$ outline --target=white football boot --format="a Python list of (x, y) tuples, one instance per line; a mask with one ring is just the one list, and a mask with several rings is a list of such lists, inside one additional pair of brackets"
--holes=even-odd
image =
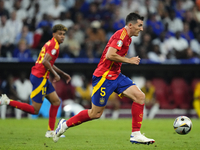
[(49, 138), (53, 137), (54, 133), (54, 131), (47, 131), (45, 135), (45, 137)]
[(67, 129), (68, 128), (66, 124), (66, 120), (65, 119), (61, 119), (59, 122), (54, 134), (53, 139), (54, 142), (57, 142), (62, 135)]
[[(52, 138), (54, 135), (55, 131), (47, 131), (45, 135), (45, 137), (50, 138)], [(65, 137), (65, 135), (61, 135), (60, 137)]]
[(144, 136), (144, 134), (141, 134), (140, 131), (138, 132), (134, 132), (132, 133), (130, 138), (130, 142), (138, 144), (145, 144), (150, 145), (148, 144), (152, 144), (156, 141), (154, 139), (150, 139)]
[(10, 99), (8, 98), (6, 94), (2, 94), (0, 98), (0, 106), (3, 105), (8, 105), (10, 103)]

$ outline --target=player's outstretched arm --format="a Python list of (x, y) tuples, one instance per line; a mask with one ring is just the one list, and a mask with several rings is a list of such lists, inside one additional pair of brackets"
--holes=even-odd
[(68, 84), (71, 79), (70, 75), (66, 73), (54, 65), (53, 64), (53, 69), (59, 74), (60, 74), (63, 79), (66, 80), (66, 84), (67, 82)]
[(106, 59), (117, 62), (127, 63), (134, 64), (138, 65), (140, 61), (140, 58), (138, 57), (139, 56), (130, 58), (124, 57), (123, 57), (117, 54), (117, 50), (118, 51), (116, 48), (110, 47), (109, 47), (107, 52), (106, 55)]
[(42, 63), (47, 70), (51, 72), (54, 76), (54, 78), (53, 82), (56, 82), (60, 80), (60, 77), (57, 73), (53, 68), (50, 63), (50, 62), (52, 58), (50, 54), (46, 53), (44, 58), (42, 62)]

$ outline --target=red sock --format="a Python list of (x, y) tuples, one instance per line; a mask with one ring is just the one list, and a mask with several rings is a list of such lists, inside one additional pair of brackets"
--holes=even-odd
[(142, 124), (143, 114), (144, 104), (141, 104), (133, 102), (131, 110), (132, 114), (132, 132), (136, 131), (140, 131), (141, 126)]
[(11, 100), (10, 101), (9, 105), (16, 108), (21, 109), (21, 110), (30, 114), (35, 114), (35, 111), (33, 106), (26, 103), (18, 102), (20, 101)]
[(66, 123), (68, 127), (75, 126), (87, 121), (91, 120), (88, 114), (88, 109), (84, 110), (80, 112), (76, 115), (72, 117), (68, 120), (67, 121)]
[(54, 130), (56, 119), (57, 112), (59, 107), (59, 105), (57, 106), (51, 105), (49, 112), (49, 119), (48, 130)]

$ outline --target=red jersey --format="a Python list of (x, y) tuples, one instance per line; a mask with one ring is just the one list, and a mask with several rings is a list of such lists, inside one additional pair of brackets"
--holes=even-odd
[(43, 60), (46, 53), (50, 54), (52, 58), (52, 60), (50, 62), (51, 66), (53, 66), (55, 61), (58, 57), (59, 53), (59, 44), (55, 38), (52, 38), (52, 39), (45, 43), (45, 44), (42, 48), (39, 55), (37, 60), (35, 64), (36, 65), (32, 67), (31, 73), (37, 77), (39, 77), (37, 78), (43, 77), (48, 79), (49, 77), (49, 73), (50, 73), (45, 67), (42, 63)]
[(111, 80), (115, 80), (119, 75), (121, 71), (121, 67), (122, 63), (109, 60), (106, 59), (106, 54), (108, 50), (109, 47), (112, 47), (118, 49), (117, 54), (123, 57), (127, 54), (129, 47), (130, 44), (132, 40), (128, 35), (126, 30), (127, 29), (123, 28), (114, 33), (108, 42), (104, 50), (99, 63), (96, 69), (93, 74), (94, 76), (98, 77), (103, 76), (107, 79)]

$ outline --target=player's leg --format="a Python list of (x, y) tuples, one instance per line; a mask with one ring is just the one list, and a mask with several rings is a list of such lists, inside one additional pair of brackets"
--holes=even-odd
[(52, 92), (49, 94), (47, 94), (46, 98), (49, 100), (51, 104), (49, 112), (49, 119), (48, 126), (48, 130), (45, 135), (45, 137), (53, 137), (54, 133), (54, 129), (56, 120), (57, 113), (61, 102), (58, 96), (54, 90), (53, 92)]
[(56, 119), (57, 114), (61, 101), (56, 92), (52, 84), (48, 79), (46, 82), (44, 93), (45, 93), (45, 96), (51, 104), (49, 111), (49, 115), (48, 130), (45, 135), (45, 137), (53, 137), (54, 133), (54, 130)]
[[(84, 122), (89, 121), (93, 119), (97, 119), (100, 118), (106, 105), (108, 99), (110, 95), (113, 91), (114, 90), (110, 89), (112, 86), (113, 81), (106, 80), (106, 79), (102, 77), (96, 78), (98, 77), (94, 77), (93, 79), (93, 83), (92, 102), (92, 108), (88, 110), (89, 109), (84, 110), (80, 112), (76, 115), (72, 117), (68, 120), (62, 119), (59, 121), (58, 126), (55, 132), (55, 134), (53, 138), (54, 142), (57, 142), (60, 136), (69, 128), (80, 124)], [(100, 81), (104, 80), (103, 81), (103, 82)]]
[(133, 100), (131, 111), (132, 113), (132, 132), (130, 140), (133, 143), (150, 144), (155, 142), (155, 140), (147, 138), (142, 134), (141, 135), (140, 129), (142, 124), (143, 114), (144, 105), (145, 99), (145, 94), (135, 85), (133, 85), (131, 86), (125, 90), (124, 90), (122, 94), (127, 97)]
[(90, 109), (86, 109), (80, 112), (76, 115), (67, 120), (63, 119), (60, 120), (58, 124), (58, 126), (55, 132), (55, 134), (53, 138), (54, 142), (57, 142), (59, 138), (68, 128), (73, 127), (79, 125), (83, 123), (91, 120), (100, 118), (102, 114), (104, 109), (105, 109), (105, 105), (104, 107), (100, 107), (93, 104), (92, 103), (92, 108)]
[(22, 109), (21, 110), (30, 114), (38, 114), (39, 110), (41, 106), (41, 103), (38, 103), (34, 101), (32, 101), (32, 105), (26, 104), (28, 103), (23, 103), (19, 101), (13, 100), (8, 98), (6, 94), (2, 94), (0, 98), (0, 105), (9, 105), (18, 109)]

